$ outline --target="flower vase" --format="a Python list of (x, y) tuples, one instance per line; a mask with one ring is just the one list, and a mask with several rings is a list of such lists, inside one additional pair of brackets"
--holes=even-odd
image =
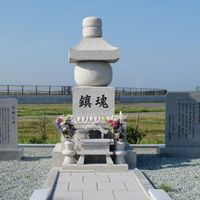
[(114, 153), (115, 157), (115, 163), (118, 164), (124, 164), (126, 163), (125, 158), (125, 157), (127, 153), (125, 150), (125, 143), (122, 141), (117, 141), (115, 145), (115, 149)]
[(63, 135), (62, 133), (61, 135), (61, 142), (62, 150), (64, 150), (65, 146), (64, 148), (64, 144), (67, 140)]
[(68, 140), (64, 142), (64, 151), (63, 149), (62, 153), (65, 157), (64, 159), (63, 166), (70, 164), (76, 163), (75, 162), (74, 156), (76, 153), (74, 150), (74, 143), (71, 141)]

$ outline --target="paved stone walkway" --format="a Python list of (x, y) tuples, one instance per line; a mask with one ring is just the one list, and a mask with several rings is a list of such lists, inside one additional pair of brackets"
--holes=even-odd
[(148, 199), (137, 181), (134, 175), (132, 170), (125, 172), (85, 172), (81, 171), (77, 172), (61, 171), (59, 175), (56, 187), (53, 196), (53, 200), (148, 200)]

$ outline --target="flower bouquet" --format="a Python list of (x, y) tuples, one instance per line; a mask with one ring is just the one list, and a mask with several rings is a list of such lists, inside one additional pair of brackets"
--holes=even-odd
[(59, 116), (56, 120), (55, 123), (58, 130), (66, 139), (72, 139), (75, 131), (75, 128), (72, 122), (72, 116), (70, 115), (64, 116), (66, 115), (61, 115), (63, 116)]
[(122, 120), (121, 121), (120, 116), (116, 115), (111, 118), (106, 120), (106, 122), (113, 131), (114, 137), (115, 142), (119, 140), (122, 140), (123, 139), (123, 135), (124, 131)]

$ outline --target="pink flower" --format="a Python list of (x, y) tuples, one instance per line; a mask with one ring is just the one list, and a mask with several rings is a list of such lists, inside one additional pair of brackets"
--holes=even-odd
[(117, 129), (119, 125), (118, 121), (113, 121), (113, 128)]
[(64, 118), (61, 116), (56, 119), (56, 123), (59, 124), (64, 121)]

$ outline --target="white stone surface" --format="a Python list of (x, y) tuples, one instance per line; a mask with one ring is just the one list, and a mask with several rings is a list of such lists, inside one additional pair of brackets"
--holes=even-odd
[(32, 195), (31, 194), (30, 200), (48, 200), (49, 194), (49, 189), (38, 189), (40, 190), (35, 190)]
[(77, 192), (71, 191), (56, 191), (54, 194), (53, 199), (56, 200), (82, 200), (82, 192), (75, 191)]
[(101, 37), (102, 35), (102, 28), (101, 30), (102, 23), (101, 19), (97, 17), (88, 17), (84, 18), (84, 19), (82, 23), (83, 27), (83, 37), (91, 37), (89, 38)]
[(116, 164), (125, 164), (126, 163), (125, 158), (125, 157), (127, 154), (127, 152), (125, 151), (115, 151), (114, 154), (116, 156), (115, 161)]
[(91, 170), (95, 171), (93, 170), (102, 171), (113, 171), (117, 172), (122, 171), (127, 171), (128, 169), (128, 165), (126, 164), (117, 164), (113, 165), (107, 164), (101, 164), (97, 163), (99, 164), (86, 164), (82, 165), (72, 164), (64, 166), (63, 167), (62, 169), (65, 170), (77, 170), (84, 171)]
[(84, 182), (96, 182), (94, 183), (98, 182), (107, 183), (109, 182), (109, 180), (108, 176), (99, 174), (100, 175), (93, 174), (93, 175), (89, 173), (90, 174), (85, 174), (84, 177)]
[(112, 191), (84, 191), (83, 194), (83, 200), (114, 200), (114, 197)]
[(83, 21), (83, 38), (81, 42), (74, 47), (70, 49), (69, 54), (69, 62), (72, 63), (76, 63), (82, 61), (104, 61), (112, 63), (117, 61), (119, 58), (119, 49), (113, 46), (112, 46), (108, 43), (101, 37), (102, 35), (102, 28), (101, 30), (102, 23), (101, 19), (97, 17), (86, 17)]
[(74, 155), (77, 153), (74, 151), (74, 143), (70, 141), (66, 141), (65, 143), (64, 141), (64, 150), (62, 152), (65, 157), (64, 159), (63, 166), (68, 164), (72, 164), (75, 163)]
[(118, 61), (119, 59), (120, 54), (120, 50), (116, 47), (111, 46), (110, 44), (106, 42), (103, 38), (83, 38), (80, 43), (74, 47), (70, 49), (68, 57), (69, 57), (69, 62), (72, 63), (76, 63), (82, 61), (89, 61), (87, 60), (94, 61), (105, 61), (110, 63), (114, 63)]
[(113, 190), (118, 191), (116, 190), (121, 191), (125, 191), (127, 190), (124, 183), (122, 182), (105, 183), (99, 182), (98, 185), (98, 190), (103, 191), (107, 191), (111, 190), (111, 191)]
[(109, 139), (83, 139), (80, 141), (81, 145), (81, 151), (76, 153), (81, 156), (79, 158), (79, 159), (77, 163), (78, 164), (82, 165), (85, 164), (85, 156), (88, 155), (99, 155), (104, 156), (106, 160), (106, 164), (111, 165), (113, 165), (114, 164), (111, 158), (109, 157), (114, 153), (110, 152), (110, 145), (113, 144), (113, 140)]
[[(69, 173), (65, 173), (65, 171), (61, 171), (60, 175), (59, 174), (58, 180), (53, 197), (53, 199), (59, 198), (60, 200), (69, 199), (73, 199), (88, 200), (92, 199), (96, 200), (100, 199), (109, 200), (147, 200), (151, 198), (147, 197), (143, 190), (141, 186), (136, 179), (134, 175), (134, 170), (132, 171), (122, 172), (115, 173), (111, 171), (107, 172), (87, 171), (82, 172), (80, 171), (75, 172), (71, 170)], [(60, 179), (61, 176), (63, 180), (67, 180), (68, 187), (62, 190), (60, 189), (64, 183)], [(83, 181), (81, 182), (76, 182), (72, 180), (78, 177)], [(130, 183), (129, 179), (133, 180)], [(70, 192), (73, 192), (70, 197)], [(66, 174), (66, 178), (63, 178)]]
[(112, 79), (112, 69), (109, 63), (105, 62), (86, 61), (84, 62), (78, 62), (74, 69), (74, 79), (77, 86), (107, 86), (111, 83)]
[(91, 183), (93, 182), (87, 183), (80, 183), (78, 184), (74, 182), (72, 183), (70, 183), (69, 188), (70, 191), (74, 191), (74, 190), (78, 191), (82, 191), (82, 190), (86, 191), (90, 190), (94, 191), (97, 190), (97, 186), (96, 183)]
[(116, 200), (147, 200), (147, 197), (142, 193), (134, 191), (114, 191), (115, 199)]
[[(78, 117), (82, 118), (83, 117), (110, 117), (115, 114), (114, 113), (114, 106), (115, 108), (114, 99), (114, 88), (112, 87), (73, 87), (72, 93), (73, 95), (73, 116), (74, 118)], [(104, 105), (100, 105), (102, 104), (104, 99)]]
[(151, 200), (172, 200), (169, 196), (164, 190), (160, 189), (149, 189), (149, 191), (148, 191), (151, 198)]
[(62, 153), (63, 150), (62, 145), (61, 143), (57, 143), (54, 148), (52, 154), (52, 166), (55, 167), (62, 167), (63, 162), (65, 157)]
[(81, 145), (82, 149), (80, 153), (82, 155), (84, 155), (84, 153), (88, 155), (109, 155), (110, 153), (109, 146), (110, 148), (110, 139), (106, 139), (109, 140), (105, 142), (101, 140), (107, 140), (105, 139), (83, 139), (85, 140), (81, 140)]
[(116, 150), (114, 151), (115, 159), (115, 163), (118, 164), (124, 164), (126, 163), (125, 158), (125, 157), (127, 154), (127, 152), (125, 150), (125, 142), (119, 141), (117, 141), (115, 146)]

